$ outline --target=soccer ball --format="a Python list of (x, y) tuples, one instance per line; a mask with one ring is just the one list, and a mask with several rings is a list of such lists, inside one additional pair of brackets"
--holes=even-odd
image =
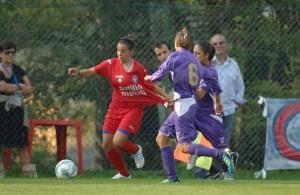
[(71, 160), (67, 159), (65, 159), (58, 162), (55, 168), (55, 173), (57, 178), (71, 178), (76, 176), (78, 171), (77, 165)]

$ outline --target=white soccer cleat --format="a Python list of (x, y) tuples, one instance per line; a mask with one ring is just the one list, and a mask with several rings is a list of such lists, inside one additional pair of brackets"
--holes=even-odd
[(198, 156), (194, 154), (195, 155), (190, 155), (190, 156), (188, 160), (186, 169), (189, 170), (193, 169), (196, 163), (196, 161), (198, 157)]
[(139, 169), (143, 167), (145, 163), (145, 160), (142, 152), (142, 148), (139, 144), (138, 146), (138, 150), (137, 153), (132, 155), (132, 157), (133, 157), (137, 168)]
[(112, 177), (112, 180), (117, 180), (122, 179), (120, 180), (125, 179), (132, 179), (131, 175), (125, 176), (121, 175), (123, 174), (118, 173)]
[(227, 173), (229, 172), (223, 172), (223, 180), (232, 181), (234, 180), (234, 176), (231, 176)]
[(27, 177), (37, 178), (38, 177), (36, 169), (36, 164), (26, 164), (28, 165), (23, 165), (22, 168), (23, 175)]

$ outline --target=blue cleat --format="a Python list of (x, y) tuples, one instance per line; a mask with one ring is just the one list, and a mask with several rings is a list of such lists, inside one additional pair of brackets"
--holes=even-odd
[(230, 151), (225, 149), (222, 156), (222, 162), (226, 165), (227, 169), (227, 177), (232, 178), (233, 178), (234, 170), (235, 170), (234, 165), (233, 159), (232, 158), (231, 153)]

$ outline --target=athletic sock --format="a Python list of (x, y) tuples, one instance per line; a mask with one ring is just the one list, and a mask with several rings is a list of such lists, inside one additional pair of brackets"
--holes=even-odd
[(120, 150), (117, 148), (113, 148), (113, 149), (107, 152), (105, 152), (107, 158), (110, 162), (113, 167), (122, 175), (125, 176), (129, 176), (129, 173), (124, 161), (121, 154)]
[(169, 179), (173, 179), (177, 178), (176, 173), (174, 159), (173, 149), (170, 147), (166, 147), (161, 149), (161, 155), (163, 163), (167, 173)]
[(192, 144), (190, 144), (188, 149), (189, 153), (193, 155), (194, 154), (198, 156), (206, 156), (210, 157), (219, 158), (220, 154), (220, 151), (218, 149), (214, 149), (203, 146), (205, 145), (190, 143)]
[(131, 154), (136, 154), (138, 150), (139, 149), (137, 144), (136, 144), (131, 141), (127, 140), (128, 141), (125, 141), (123, 145), (120, 149), (125, 152)]

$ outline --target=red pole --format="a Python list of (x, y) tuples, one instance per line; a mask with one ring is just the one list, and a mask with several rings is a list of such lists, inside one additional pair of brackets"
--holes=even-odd
[(67, 135), (66, 133), (67, 127), (64, 125), (55, 125), (56, 133), (57, 149), (57, 160), (58, 162), (66, 158), (66, 139)]

